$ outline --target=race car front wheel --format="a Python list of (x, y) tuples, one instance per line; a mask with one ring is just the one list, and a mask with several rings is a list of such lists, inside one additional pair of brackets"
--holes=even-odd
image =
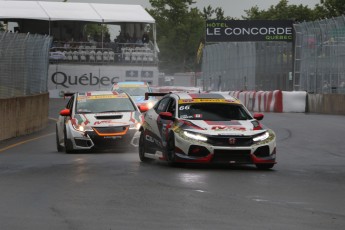
[(175, 163), (176, 159), (175, 154), (175, 138), (173, 133), (170, 133), (169, 136), (167, 143), (166, 150), (167, 158), (168, 162), (173, 163), (171, 164)]
[(67, 134), (66, 127), (65, 125), (64, 132), (64, 138), (65, 152), (68, 153), (73, 153), (74, 151), (72, 141), (67, 138)]
[(56, 140), (57, 150), (58, 152), (62, 152), (63, 151), (63, 147), (60, 143), (58, 133), (58, 129), (56, 125)]
[(149, 162), (153, 160), (154, 159), (152, 159), (145, 157), (146, 148), (146, 144), (145, 139), (144, 131), (141, 131), (139, 139), (139, 145), (138, 149), (139, 153), (139, 157), (142, 162)]

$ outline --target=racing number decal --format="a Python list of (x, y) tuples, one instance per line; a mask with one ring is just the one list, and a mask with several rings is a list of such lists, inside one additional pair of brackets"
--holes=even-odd
[(183, 106), (183, 105), (179, 107), (180, 112), (181, 111), (185, 110), (189, 110), (190, 109), (190, 105)]

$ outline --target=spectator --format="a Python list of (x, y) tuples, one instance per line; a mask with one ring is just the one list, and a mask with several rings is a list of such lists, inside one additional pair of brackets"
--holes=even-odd
[(131, 37), (128, 32), (125, 34), (125, 42), (128, 42), (126, 43), (131, 42)]
[(144, 44), (149, 42), (149, 36), (147, 32), (144, 32), (143, 36), (142, 37), (142, 41)]

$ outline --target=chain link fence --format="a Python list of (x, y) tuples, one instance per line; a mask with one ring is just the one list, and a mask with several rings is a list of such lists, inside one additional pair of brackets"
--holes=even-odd
[(316, 93), (327, 94), (332, 93), (341, 94), (345, 94), (345, 16), (334, 18), (311, 22), (305, 22), (294, 25), (296, 41), (295, 45), (294, 82), (294, 90), (303, 90), (312, 93)]
[(205, 46), (203, 53), (202, 66), (203, 78), (203, 86), (204, 90), (219, 90), (223, 91), (246, 90), (291, 90), (293, 85), (292, 73), (293, 65), (292, 43), (286, 42), (228, 42), (226, 43), (218, 43)]
[(0, 98), (7, 98), (38, 94), (47, 92), (47, 85), (49, 62), (49, 48), (52, 42), (52, 38), (50, 36), (23, 34), (18, 33), (2, 32), (0, 30)]

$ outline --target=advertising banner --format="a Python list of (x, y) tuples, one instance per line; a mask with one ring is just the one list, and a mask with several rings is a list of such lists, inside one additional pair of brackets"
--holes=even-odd
[(278, 41), (293, 42), (293, 20), (207, 20), (206, 23), (206, 42), (230, 42), (253, 41)]
[(81, 92), (99, 90), (111, 90), (113, 84), (122, 81), (142, 81), (147, 82), (151, 85), (154, 86), (158, 85), (158, 68), (156, 67), (121, 66), (113, 66), (81, 65), (76, 65), (60, 64), (58, 65), (50, 64), (48, 75), (48, 88), (51, 98), (56, 98), (63, 97), (64, 92)]

